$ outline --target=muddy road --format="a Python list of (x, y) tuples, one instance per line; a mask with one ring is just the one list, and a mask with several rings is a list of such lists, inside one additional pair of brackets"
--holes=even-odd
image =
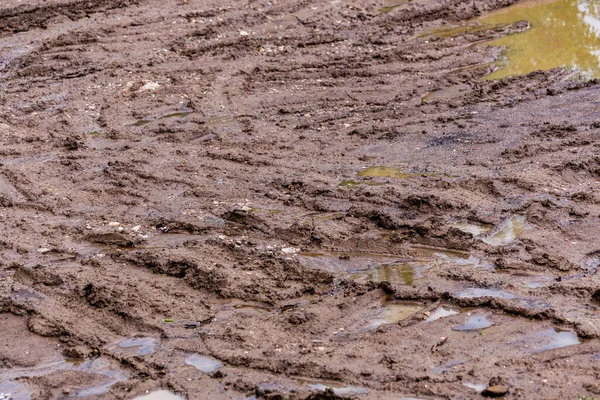
[(495, 70), (501, 50), (485, 43), (530, 28), (524, 20), (483, 29), (463, 29), (465, 21), (512, 4), (512, 0), (436, 1), (418, 0), (392, 7), (382, 2), (347, 1), (115, 0), (7, 0), (0, 4), (0, 355), (0, 399), (133, 399), (328, 399), (352, 397), (370, 399), (466, 399), (482, 397), (570, 399), (600, 395), (600, 277), (596, 273), (600, 260), (600, 87), (595, 79), (582, 79), (566, 68), (495, 80), (480, 79)]

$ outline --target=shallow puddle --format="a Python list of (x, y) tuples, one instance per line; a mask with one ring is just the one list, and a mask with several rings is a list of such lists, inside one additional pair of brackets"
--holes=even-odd
[(443, 374), (447, 372), (451, 371), (457, 366), (464, 364), (467, 361), (463, 360), (453, 360), (446, 363), (434, 366), (431, 371), (436, 374)]
[(130, 126), (142, 126), (148, 124), (152, 122), (151, 120), (147, 120), (141, 119), (143, 120), (139, 120), (129, 125)]
[(396, 324), (412, 315), (423, 308), (422, 304), (415, 302), (398, 302), (396, 303), (391, 303), (383, 306), (371, 319), (368, 324), (362, 327), (359, 331), (368, 331), (376, 329), (382, 326)]
[(405, 6), (406, 5), (413, 1), (411, 0), (401, 0), (393, 3), (380, 8), (377, 10), (379, 13), (386, 14), (390, 12), (399, 7)]
[(590, 77), (600, 76), (600, 5), (597, 1), (575, 0), (539, 0), (522, 2), (506, 8), (498, 10), (480, 18), (479, 22), (490, 25), (509, 24), (524, 20), (528, 21), (531, 26), (527, 31), (502, 37), (485, 43), (492, 46), (506, 47), (502, 68), (487, 76), (486, 79), (497, 79), (509, 76), (523, 75), (538, 70), (546, 70), (558, 67), (573, 67)]
[(191, 355), (185, 359), (185, 364), (192, 366), (198, 370), (206, 374), (212, 373), (224, 365), (220, 361), (210, 357), (198, 355)]
[(174, 118), (182, 118), (192, 113), (190, 112), (174, 112), (162, 116), (161, 119)]
[(425, 104), (439, 100), (448, 100), (459, 97), (470, 92), (472, 88), (468, 85), (460, 84), (437, 90), (430, 92), (421, 98), (421, 102)]
[(430, 313), (428, 318), (424, 321), (427, 323), (431, 322), (447, 317), (454, 315), (458, 315), (460, 313), (457, 311), (452, 309), (448, 309), (443, 307), (438, 307)]
[(332, 389), (335, 395), (340, 396), (346, 396), (367, 394), (368, 390), (364, 387), (350, 386), (346, 386), (340, 383), (335, 382), (315, 380), (306, 378), (296, 378), (296, 380), (299, 384), (308, 386), (312, 389), (319, 391), (324, 391), (328, 389)]
[(134, 338), (122, 340), (118, 344), (119, 347), (128, 349), (133, 347), (138, 356), (142, 356), (147, 355), (153, 353), (158, 339), (146, 337), (148, 338)]
[(357, 176), (362, 177), (374, 177), (387, 178), (402, 179), (419, 176), (426, 176), (434, 174), (432, 173), (408, 173), (399, 168), (394, 167), (380, 166), (372, 166), (364, 169), (357, 174)]
[(486, 389), (489, 386), (485, 383), (479, 383), (463, 382), (463, 384), (464, 386), (474, 390), (478, 393), (479, 393)]
[(521, 236), (529, 227), (524, 216), (516, 215), (505, 220), (496, 228), (486, 235), (479, 239), (492, 246), (503, 246), (511, 243)]
[(461, 221), (456, 221), (458, 222), (453, 222), (449, 224), (449, 226), (460, 230), (466, 233), (469, 233), (476, 237), (486, 233), (493, 229), (493, 225), (488, 224), (467, 222)]
[(133, 400), (183, 400), (183, 397), (176, 395), (171, 392), (167, 390), (159, 390), (150, 393), (146, 395), (140, 396), (133, 398)]
[(508, 292), (500, 290), (480, 288), (468, 288), (454, 293), (454, 296), (458, 298), (470, 298), (487, 297), (491, 297), (507, 299), (516, 299), (516, 296)]
[(570, 331), (566, 331), (554, 328), (550, 328), (527, 335), (522, 339), (512, 343), (512, 345), (519, 348), (526, 353), (533, 354), (569, 346), (577, 345), (581, 343), (576, 333)]
[(484, 316), (471, 316), (465, 324), (452, 328), (452, 330), (457, 331), (466, 331), (481, 330), (492, 326), (494, 324)]

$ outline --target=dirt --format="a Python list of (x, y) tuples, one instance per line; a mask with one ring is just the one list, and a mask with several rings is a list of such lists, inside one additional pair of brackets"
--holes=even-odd
[(0, 397), (17, 399), (129, 398), (246, 399), (464, 399), (482, 397), (570, 399), (600, 396), (600, 277), (596, 274), (600, 259), (600, 140), (600, 87), (595, 79), (577, 79), (571, 70), (558, 68), (500, 80), (480, 79), (495, 69), (501, 50), (484, 43), (527, 28), (523, 22), (486, 29), (461, 29), (438, 35), (478, 16), (514, 3), (510, 0), (417, 0), (395, 4), (381, 1), (82, 0), (6, 1), (0, 5), (0, 213)]

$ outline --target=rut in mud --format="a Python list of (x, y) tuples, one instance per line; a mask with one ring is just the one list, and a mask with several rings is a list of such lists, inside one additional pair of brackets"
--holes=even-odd
[(509, 0), (400, 2), (395, 8), (381, 2), (343, 1), (149, 1), (6, 1), (0, 8), (0, 215), (2, 219), (0, 281), (0, 391), (15, 398), (125, 398), (322, 399), (475, 398), (479, 393), (516, 398), (573, 398), (600, 395), (597, 364), (600, 357), (599, 198), (600, 170), (600, 90), (595, 79), (581, 79), (569, 69), (555, 69), (497, 81), (479, 79), (494, 70), (501, 50), (485, 42), (530, 28), (524, 20), (483, 29), (464, 28), (463, 22), (513, 3)]

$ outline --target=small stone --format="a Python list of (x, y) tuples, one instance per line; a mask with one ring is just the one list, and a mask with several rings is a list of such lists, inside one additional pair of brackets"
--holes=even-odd
[(292, 324), (297, 325), (301, 324), (307, 321), (308, 317), (301, 311), (297, 311), (292, 313), (291, 313), (289, 317), (288, 318), (288, 322)]
[(495, 386), (490, 386), (482, 391), (480, 395), (487, 397), (501, 397), (507, 394), (508, 392), (508, 387), (503, 385), (493, 385)]
[(239, 32), (241, 36), (247, 36), (250, 34), (247, 32), (242, 30), (242, 31)]

